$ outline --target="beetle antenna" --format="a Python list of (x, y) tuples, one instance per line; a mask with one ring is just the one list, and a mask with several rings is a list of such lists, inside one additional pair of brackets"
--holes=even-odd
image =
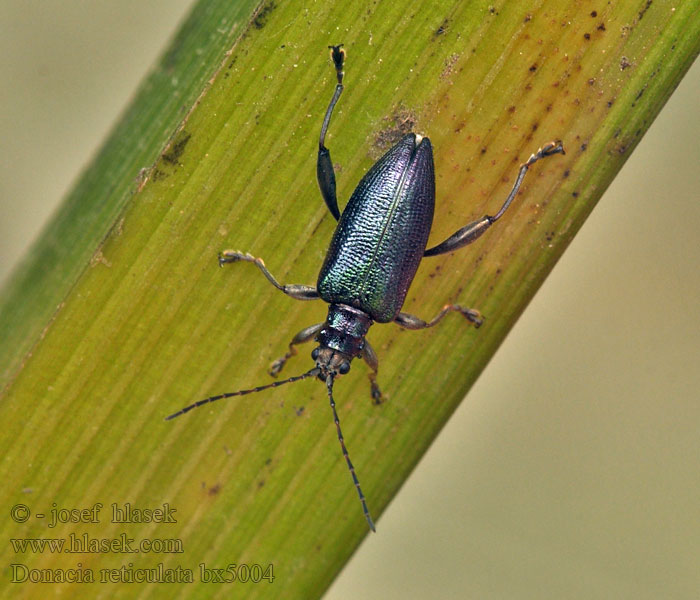
[(303, 374), (262, 386), (250, 389), (229, 393), (209, 397), (194, 403), (166, 417), (165, 420), (171, 420), (196, 408), (202, 405), (222, 399), (229, 398), (235, 396), (239, 396), (262, 391), (288, 383), (299, 381), (313, 376), (317, 376), (320, 372), (319, 367), (314, 368)]
[(336, 426), (338, 439), (340, 443), (343, 455), (345, 459), (357, 490), (362, 507), (369, 526), (372, 531), (376, 532), (375, 526), (370, 515), (365, 498), (363, 493), (353, 465), (351, 461), (343, 438), (332, 392), (334, 379), (332, 375), (328, 375), (326, 379), (326, 384), (331, 408), (333, 412), (334, 421)]

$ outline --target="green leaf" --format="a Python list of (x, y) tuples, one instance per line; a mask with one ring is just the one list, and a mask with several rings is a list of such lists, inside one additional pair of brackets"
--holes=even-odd
[[(457, 405), (695, 57), (699, 44), (696, 2), (608, 6), (594, 15), (575, 3), (557, 2), (544, 5), (436, 3), (430, 10), (412, 3), (383, 3), (370, 7), (328, 3), (308, 9), (289, 2), (264, 4), (132, 197), (127, 193), (144, 159), (129, 166), (103, 154), (106, 174), (119, 166), (124, 172), (77, 185), (73, 203), (81, 207), (118, 185), (124, 186), (110, 213), (101, 213), (80, 256), (57, 255), (50, 270), (63, 273), (49, 300), (34, 297), (21, 281), (41, 287), (50, 255), (37, 250), (5, 293), (2, 314), (30, 298), (44, 311), (32, 320), (13, 309), (13, 334), (2, 337), (7, 374), (13, 377), (2, 398), (4, 479), (8, 506), (26, 500), (21, 490), (31, 487), (34, 506), (81, 507), (105, 503), (101, 524), (57, 526), (51, 537), (86, 531), (96, 537), (179, 538), (186, 551), (180, 555), (140, 554), (133, 567), (189, 567), (199, 579), (198, 565), (274, 564), (275, 584), (242, 584), (237, 593), (257, 597), (319, 597), (367, 531), (337, 440), (323, 386), (311, 381), (210, 405), (166, 424), (162, 417), (203, 396), (268, 383), (266, 368), (298, 330), (325, 317), (323, 303), (297, 303), (274, 290), (251, 264), (216, 268), (216, 252), (230, 246), (262, 257), (282, 282), (313, 284), (334, 226), (314, 182), (316, 135), (335, 80), (325, 46), (343, 41), (348, 52), (346, 86), (326, 142), (336, 163), (341, 206), (359, 179), (399, 130), (412, 129), (430, 136), (435, 147), (438, 199), (431, 243), (437, 243), (465, 223), (499, 207), (521, 163), (542, 143), (562, 138), (569, 153), (534, 165), (514, 206), (492, 231), (467, 249), (423, 262), (404, 309), (429, 319), (448, 301), (479, 307), (488, 320), (477, 332), (458, 320), (423, 332), (406, 332), (389, 325), (373, 327), (369, 336), (380, 359), (380, 383), (389, 400), (372, 407), (362, 363), (336, 384), (336, 394), (343, 431), (372, 512), (378, 516)], [(113, 525), (106, 514), (112, 502), (146, 508), (168, 503), (177, 509), (177, 524)], [(96, 572), (129, 563), (112, 553), (85, 556), (82, 563)], [(33, 563), (40, 568), (74, 567), (74, 555), (43, 555)], [(113, 596), (133, 597), (134, 584), (99, 584)], [(304, 355), (288, 363), (289, 375), (307, 370), (312, 363)], [(59, 217), (44, 239), (60, 240), (63, 220)], [(44, 536), (45, 529), (31, 522), (21, 536)], [(139, 116), (147, 111), (138, 98), (130, 111)], [(222, 56), (234, 42), (229, 39), (211, 56)], [(152, 132), (153, 149), (163, 144), (164, 135)], [(168, 595), (168, 586), (154, 586), (151, 595)], [(162, 99), (167, 93), (162, 84), (152, 92)], [(204, 37), (210, 25), (191, 26)], [(62, 305), (48, 324), (55, 303)], [(18, 361), (34, 346), (20, 369)]]

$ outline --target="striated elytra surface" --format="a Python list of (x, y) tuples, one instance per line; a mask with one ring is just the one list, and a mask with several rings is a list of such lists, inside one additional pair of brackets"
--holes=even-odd
[(329, 303), (345, 303), (365, 311), (377, 322), (391, 322), (400, 311), (425, 249), (433, 220), (435, 191), (432, 147), (429, 140), (411, 133), (406, 135), (379, 160), (360, 181), (340, 219), (319, 275), (317, 287), (321, 298)]

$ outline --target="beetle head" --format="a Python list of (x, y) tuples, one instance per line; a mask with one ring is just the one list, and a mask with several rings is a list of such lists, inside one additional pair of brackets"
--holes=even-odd
[(311, 354), (312, 359), (316, 361), (316, 369), (318, 369), (318, 379), (325, 382), (330, 377), (333, 379), (341, 375), (347, 374), (350, 369), (350, 363), (353, 357), (347, 355), (337, 350), (332, 349), (328, 347), (321, 346), (314, 349)]

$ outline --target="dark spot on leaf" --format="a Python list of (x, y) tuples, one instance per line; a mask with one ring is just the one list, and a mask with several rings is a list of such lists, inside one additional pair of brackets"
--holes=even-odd
[(638, 20), (641, 20), (644, 16), (645, 14), (652, 4), (652, 0), (647, 0), (645, 7), (639, 12), (638, 16)]
[(437, 38), (438, 36), (442, 35), (447, 31), (449, 24), (449, 19), (445, 18), (438, 28), (435, 31), (433, 35), (433, 39)]
[(597, 15), (597, 11), (593, 10), (590, 14), (591, 17), (595, 18)]
[(591, 36), (590, 33), (586, 33), (583, 35), (584, 39), (589, 40), (590, 40)]
[(157, 168), (156, 167), (153, 171), (152, 176), (152, 180), (155, 181), (159, 181), (167, 178), (168, 174)]
[(263, 5), (256, 15), (253, 21), (253, 25), (256, 29), (260, 29), (264, 28), (267, 22), (272, 11), (276, 8), (276, 4), (274, 0), (271, 0)]
[(171, 164), (176, 165), (180, 165), (180, 159), (184, 153), (185, 148), (192, 135), (183, 130), (177, 134), (175, 139), (167, 151), (162, 156), (163, 160)]

